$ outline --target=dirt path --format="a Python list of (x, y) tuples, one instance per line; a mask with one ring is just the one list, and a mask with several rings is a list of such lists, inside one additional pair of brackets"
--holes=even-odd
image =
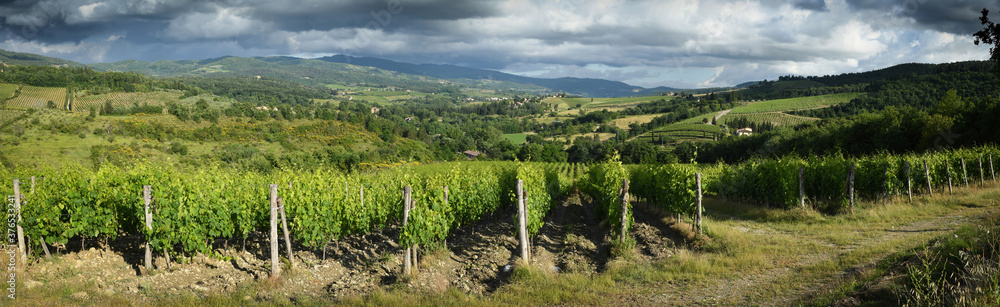
[(857, 274), (862, 270), (874, 267), (883, 257), (875, 257), (869, 261), (819, 279), (793, 284), (785, 284), (780, 288), (790, 288), (794, 290), (774, 293), (775, 284), (792, 282), (796, 274), (812, 266), (819, 265), (826, 261), (836, 261), (860, 248), (876, 244), (892, 244), (911, 236), (920, 235), (943, 235), (954, 231), (972, 219), (969, 215), (986, 212), (982, 210), (921, 220), (897, 227), (893, 226), (888, 229), (863, 229), (866, 234), (864, 239), (848, 245), (836, 245), (814, 235), (803, 235), (773, 228), (765, 223), (753, 223), (753, 226), (738, 229), (743, 232), (757, 236), (790, 236), (806, 244), (810, 243), (833, 247), (822, 252), (807, 255), (790, 264), (778, 266), (736, 278), (714, 280), (707, 285), (684, 290), (668, 289), (662, 295), (650, 298), (649, 303), (671, 305), (699, 305), (703, 306), (732, 305), (787, 306), (804, 301)]
[(728, 113), (734, 109), (728, 109), (723, 111), (722, 111), (717, 115), (715, 116), (714, 120), (708, 123), (707, 124), (711, 125), (713, 121), (714, 122), (717, 123), (720, 118)]

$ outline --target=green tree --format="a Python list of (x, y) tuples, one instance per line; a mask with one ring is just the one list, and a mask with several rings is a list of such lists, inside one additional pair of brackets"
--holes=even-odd
[(953, 117), (958, 114), (962, 112), (965, 108), (965, 104), (962, 100), (957, 94), (956, 90), (950, 90), (946, 92), (945, 97), (942, 97), (935, 107), (935, 114), (941, 114), (947, 116)]
[(109, 115), (113, 113), (114, 112), (114, 108), (111, 101), (109, 100), (107, 100), (104, 105), (103, 109), (101, 111), (102, 114), (105, 115)]
[(995, 24), (988, 19), (989, 10), (985, 8), (982, 11), (982, 15), (980, 18), (981, 24), (984, 25), (984, 29), (979, 31), (974, 34), (974, 43), (978, 46), (981, 42), (990, 46), (990, 61), (994, 62), (993, 72), (999, 76), (1000, 76), (1000, 24)]

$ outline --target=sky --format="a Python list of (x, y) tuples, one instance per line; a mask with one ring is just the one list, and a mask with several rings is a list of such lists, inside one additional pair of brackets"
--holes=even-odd
[(402, 0), (46, 0), (40, 1), (0, 0), (0, 49), (41, 54), (86, 63), (111, 62), (123, 60), (195, 60), (226, 56), (263, 56), (282, 55), (312, 58), (337, 54), (377, 57), (409, 63), (451, 64), (543, 78), (570, 77), (610, 79), (644, 87), (666, 86), (684, 88), (727, 86), (785, 75), (827, 75), (873, 70), (903, 63), (938, 63), (988, 59), (989, 47), (973, 45), (972, 33), (983, 28), (979, 21), (983, 7), (994, 10), (990, 18), (1000, 21), (1000, 0), (794, 0), (720, 1), (508, 0), (484, 1)]

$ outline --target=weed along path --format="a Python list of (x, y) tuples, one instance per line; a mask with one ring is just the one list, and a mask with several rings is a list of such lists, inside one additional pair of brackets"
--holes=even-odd
[(905, 198), (886, 205), (878, 205), (837, 216), (824, 216), (807, 210), (795, 209), (788, 211), (755, 208), (740, 204), (717, 200), (706, 201), (710, 236), (715, 236), (724, 249), (722, 254), (703, 251), (691, 260), (707, 261), (713, 266), (726, 264), (730, 268), (710, 269), (687, 285), (662, 289), (662, 293), (650, 298), (649, 303), (672, 305), (752, 305), (783, 306), (809, 304), (825, 305), (839, 301), (852, 306), (850, 298), (837, 298), (845, 292), (878, 278), (885, 272), (880, 263), (928, 245), (933, 240), (949, 235), (964, 225), (976, 222), (989, 213), (1000, 209), (996, 202), (1000, 195), (994, 183), (992, 189), (970, 189), (948, 196), (914, 198), (913, 203), (907, 203)]

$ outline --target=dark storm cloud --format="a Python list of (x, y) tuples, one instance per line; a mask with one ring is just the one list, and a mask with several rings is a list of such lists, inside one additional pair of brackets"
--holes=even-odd
[(982, 9), (1000, 10), (1000, 0), (951, 0), (947, 1), (937, 0), (846, 0), (847, 5), (856, 11), (889, 12), (888, 16), (883, 17), (888, 18), (892, 17), (906, 19), (912, 19), (918, 26), (949, 33), (966, 35), (978, 31), (981, 27), (978, 21)]
[(795, 7), (808, 10), (817, 11), (827, 11), (825, 0), (799, 0), (795, 2)]
[(358, 56), (373, 56), (414, 63), (452, 64), (552, 76), (603, 77), (644, 86), (707, 86), (726, 85), (790, 74), (831, 74), (877, 68), (903, 62), (965, 60), (978, 58), (968, 35), (979, 28), (978, 15), (983, 6), (1000, 10), (1000, 0), (828, 0), (753, 0), (745, 1), (703, 0), (506, 0), (474, 1), (424, 0), (218, 0), (208, 1), (186, 0), (0, 0), (0, 48), (49, 55), (87, 63), (124, 60), (201, 59), (228, 55), (241, 56), (290, 55), (308, 57), (340, 53)]

